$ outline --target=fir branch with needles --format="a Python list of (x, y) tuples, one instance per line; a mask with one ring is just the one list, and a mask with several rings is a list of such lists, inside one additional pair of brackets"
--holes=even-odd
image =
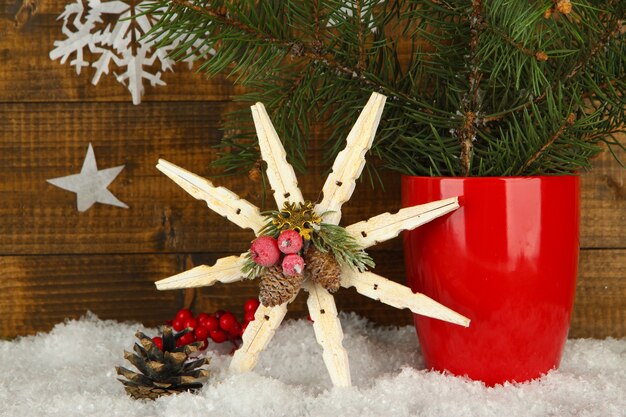
[(374, 268), (375, 264), (373, 260), (347, 231), (346, 229), (340, 226), (326, 223), (321, 223), (318, 230), (314, 233), (311, 239), (311, 243), (322, 252), (330, 252), (340, 264), (347, 265), (362, 272), (370, 268)]
[(276, 210), (271, 210), (269, 211), (265, 211), (260, 214), (265, 217), (265, 223), (263, 227), (259, 230), (259, 236), (270, 236), (274, 238), (278, 237), (280, 233), (279, 229), (274, 222), (274, 219), (278, 216), (280, 212)]
[(254, 279), (257, 277), (262, 275), (267, 268), (260, 265), (255, 262), (252, 258), (250, 251), (248, 251), (245, 256), (244, 263), (241, 269), (241, 272), (245, 279)]
[[(330, 134), (324, 146), (326, 163), (330, 163), (341, 149), (357, 112), (373, 90), (389, 96), (371, 152), (381, 163), (367, 165), (375, 179), (377, 167), (384, 167), (411, 175), (486, 176), (569, 174), (589, 168), (591, 159), (606, 147), (615, 155), (625, 151), (626, 109), (626, 3), (622, 0), (580, 0), (558, 10), (552, 0), (531, 0), (525, 3), (511, 0), (322, 0), (278, 1), (232, 0), (157, 0), (145, 10), (159, 19), (149, 35), (161, 45), (178, 42), (174, 56), (180, 60), (195, 54), (200, 70), (211, 76), (222, 74), (247, 88), (235, 99), (244, 103), (264, 102), (293, 166), (300, 173), (306, 168), (306, 154), (313, 126), (326, 127)], [(228, 174), (247, 173), (260, 158), (249, 111), (236, 111), (227, 116), (224, 139), (218, 147), (218, 163)]]

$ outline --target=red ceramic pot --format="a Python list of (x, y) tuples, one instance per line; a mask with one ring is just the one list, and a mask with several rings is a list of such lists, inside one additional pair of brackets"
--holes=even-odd
[(579, 178), (575, 176), (544, 176), (540, 177), (487, 177), (463, 178), (402, 177), (403, 206), (415, 205), (460, 195), (460, 209), (403, 235), (408, 282), (413, 290), (423, 293), (471, 319), (471, 326), (467, 328), (416, 315), (414, 319), (427, 367), (482, 381), (489, 385), (512, 381), (520, 382), (535, 378), (558, 366), (567, 336), (572, 310), (577, 274), (579, 242)]

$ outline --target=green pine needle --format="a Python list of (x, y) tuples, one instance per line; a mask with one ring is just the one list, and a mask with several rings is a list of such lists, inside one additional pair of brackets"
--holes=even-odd
[(374, 268), (375, 264), (373, 260), (347, 231), (345, 228), (337, 225), (322, 223), (317, 231), (313, 235), (310, 242), (319, 250), (323, 252), (331, 252), (337, 261), (342, 264), (347, 265), (362, 272), (370, 268)]
[[(196, 57), (200, 70), (210, 76), (222, 74), (245, 86), (247, 92), (234, 98), (239, 102), (264, 102), (293, 167), (301, 173), (305, 168), (307, 148), (313, 131), (323, 128), (330, 133), (324, 148), (328, 150), (325, 161), (329, 164), (343, 147), (348, 133), (372, 90), (389, 96), (371, 152), (382, 161), (382, 166), (410, 175), (479, 176), (570, 174), (589, 168), (591, 158), (606, 147), (616, 156), (622, 155), (626, 121), (626, 2), (622, 0), (580, 0), (572, 3), (572, 13), (543, 16), (555, 3), (544, 0), (515, 1), (511, 0), (394, 0), (324, 1), (180, 0), (154, 0), (145, 11), (159, 20), (147, 36), (161, 45), (177, 43), (174, 58)], [(247, 108), (228, 114), (217, 163), (228, 175), (248, 172), (260, 158), (252, 120)]]
[(280, 231), (273, 222), (274, 218), (278, 216), (280, 212), (275, 210), (270, 211), (265, 211), (260, 214), (265, 217), (265, 225), (261, 228), (259, 232), (259, 236), (270, 236), (274, 238), (278, 238)]
[(251, 257), (250, 251), (248, 251), (245, 258), (244, 264), (241, 269), (242, 275), (243, 273), (244, 278), (249, 279), (254, 279), (264, 273), (267, 268), (260, 265), (254, 262)]

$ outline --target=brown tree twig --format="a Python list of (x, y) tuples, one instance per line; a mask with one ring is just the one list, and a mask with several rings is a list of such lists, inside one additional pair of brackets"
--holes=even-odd
[[(623, 133), (626, 126), (623, 122), (621, 125), (617, 126), (609, 131), (608, 131), (597, 133), (592, 134), (586, 137), (585, 140), (587, 142), (594, 142), (597, 140), (621, 133)], [(619, 141), (616, 142), (620, 143)]]
[(321, 38), (321, 29), (319, 19), (320, 10), (319, 9), (319, 0), (314, 0), (313, 5), (314, 29), (314, 43), (313, 47), (317, 52), (321, 52), (323, 50), (323, 46)]
[(468, 77), (469, 88), (463, 99), (463, 113), (464, 121), (462, 126), (457, 131), (457, 135), (459, 139), (461, 147), (460, 157), (461, 173), (462, 176), (469, 176), (471, 169), (471, 163), (473, 143), (476, 137), (477, 130), (476, 121), (476, 116), (479, 110), (479, 100), (478, 93), (482, 77), (477, 60), (477, 52), (479, 39), (481, 34), (484, 29), (484, 18), (482, 14), (482, 0), (472, 0), (472, 12), (469, 17), (470, 27), (470, 39), (469, 43), (471, 68)]
[(356, 0), (356, 9), (355, 18), (358, 19), (358, 35), (357, 33), (359, 50), (357, 68), (362, 72), (365, 68), (365, 51), (364, 32), (362, 16), (362, 7), (361, 0)]
[(515, 48), (524, 54), (537, 60), (537, 53), (543, 53), (543, 51), (534, 51), (524, 46), (512, 38), (506, 33), (496, 28), (491, 25), (487, 25), (487, 28), (492, 32), (497, 35), (503, 40), (507, 43)]
[(575, 120), (575, 115), (572, 113), (568, 115), (568, 116), (559, 127), (557, 130), (540, 149), (531, 156), (521, 168), (517, 171), (515, 175), (520, 175), (531, 165), (544, 154), (546, 150), (556, 142), (563, 134), (568, 128), (574, 124)]

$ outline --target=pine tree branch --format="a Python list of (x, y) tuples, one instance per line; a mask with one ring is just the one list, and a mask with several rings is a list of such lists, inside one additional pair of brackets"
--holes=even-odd
[[(571, 79), (577, 75), (579, 71), (584, 69), (589, 63), (594, 58), (616, 37), (621, 34), (621, 27), (624, 23), (616, 19), (613, 27), (608, 26), (603, 35), (590, 50), (589, 53), (584, 56), (575, 64), (573, 69), (561, 79), (559, 79), (549, 88), (555, 88), (557, 83), (562, 83)], [(529, 109), (531, 107), (542, 103), (547, 98), (547, 91), (544, 91), (543, 93), (532, 99), (522, 105), (512, 108), (509, 110), (495, 115), (482, 118), (482, 122), (487, 123), (491, 123), (499, 121), (507, 117), (512, 114)]]
[(323, 48), (323, 44), (321, 39), (320, 15), (319, 0), (314, 0), (313, 5), (314, 34), (314, 40), (313, 49), (319, 53)]
[(183, 7), (188, 8), (213, 19), (225, 26), (234, 28), (242, 31), (264, 42), (281, 48), (285, 48), (289, 50), (292, 57), (304, 57), (310, 60), (322, 63), (329, 67), (342, 73), (352, 76), (355, 74), (361, 79), (363, 73), (356, 68), (351, 68), (337, 61), (333, 55), (321, 53), (319, 45), (312, 47), (299, 41), (287, 41), (262, 33), (256, 28), (250, 26), (238, 20), (233, 19), (208, 7), (202, 7), (194, 4), (188, 0), (170, 0), (171, 2)]
[(469, 89), (463, 97), (463, 114), (464, 122), (461, 128), (457, 129), (457, 135), (461, 144), (460, 162), (461, 166), (461, 176), (469, 176), (471, 171), (471, 165), (473, 141), (476, 139), (477, 126), (476, 125), (476, 116), (479, 110), (478, 93), (483, 74), (480, 72), (478, 58), (478, 46), (480, 38), (485, 26), (482, 5), (482, 0), (472, 0), (472, 12), (469, 18), (470, 31), (469, 52), (469, 60), (471, 67), (468, 77)]
[[(539, 104), (547, 97), (547, 89), (542, 94), (528, 101), (521, 105), (512, 108), (506, 111), (490, 116), (486, 116), (481, 119), (483, 123), (491, 123), (499, 121), (513, 114), (521, 112)], [(553, 88), (552, 86), (549, 88)]]
[(606, 47), (613, 38), (621, 34), (621, 26), (624, 24), (618, 20), (615, 20), (615, 24), (613, 28), (609, 28), (600, 39), (590, 50), (586, 57), (577, 64), (574, 67), (564, 78), (564, 80), (568, 80), (572, 78), (577, 75), (579, 71), (586, 69), (585, 68), (594, 57)]
[[(589, 0), (576, 1), (573, 14), (546, 21), (542, 13), (549, 6), (541, 2), (522, 3), (505, 1), (465, 0), (457, 3), (446, 0), (411, 0), (389, 11), (396, 3), (377, 0), (260, 2), (256, 1), (156, 0), (155, 13), (163, 17), (152, 33), (163, 45), (185, 36), (177, 55), (189, 57), (197, 51), (203, 60), (201, 69), (209, 74), (226, 73), (250, 87), (239, 100), (264, 102), (270, 107), (279, 133), (286, 139), (286, 152), (304, 168), (306, 143), (313, 120), (335, 127), (328, 143), (328, 155), (335, 153), (338, 139), (347, 132), (346, 122), (354, 113), (366, 91), (377, 91), (390, 96), (374, 151), (390, 168), (419, 175), (512, 175), (519, 169), (522, 175), (541, 173), (566, 173), (588, 166), (588, 159), (599, 151), (598, 142), (611, 143), (610, 132), (626, 120), (621, 106), (625, 91), (623, 34), (616, 33), (624, 17), (624, 5), (608, 1), (602, 6)], [(248, 168), (258, 158), (247, 116), (242, 113), (230, 120), (234, 130), (221, 144), (234, 147), (232, 154), (224, 158), (226, 167)], [(573, 111), (580, 117), (573, 128), (560, 131), (564, 116)], [(407, 60), (403, 52), (407, 42), (413, 51)], [(217, 52), (212, 57), (201, 52), (212, 48)], [(399, 48), (398, 35), (406, 41)]]
[[(168, 0), (172, 3), (208, 17), (222, 25), (239, 30), (267, 44), (288, 50), (292, 58), (305, 58), (309, 61), (317, 63), (357, 80), (368, 87), (376, 91), (380, 91), (388, 95), (397, 97), (410, 105), (421, 107), (427, 106), (425, 102), (420, 102), (413, 97), (379, 79), (373, 81), (367, 78), (365, 68), (351, 67), (339, 61), (335, 55), (323, 52), (324, 48), (322, 42), (315, 40), (310, 44), (297, 40), (283, 40), (264, 33), (238, 20), (229, 17), (219, 10), (214, 10), (209, 6), (205, 7), (199, 6), (188, 0)], [(434, 109), (424, 108), (425, 113), (431, 113)]]
[(542, 53), (546, 52), (540, 51), (534, 51), (522, 45), (521, 43), (517, 42), (511, 37), (503, 31), (496, 28), (489, 24), (486, 24), (487, 28), (495, 34), (499, 36), (504, 42), (512, 46), (524, 54), (535, 59), (540, 60), (538, 57)]
[(562, 123), (559, 127), (540, 149), (531, 156), (526, 162), (515, 174), (517, 176), (521, 175), (538, 159), (545, 153), (547, 149), (555, 143), (563, 134), (570, 127), (574, 124), (575, 120), (575, 116), (572, 112)]
[(299, 87), (306, 76), (309, 69), (305, 67), (301, 70), (296, 78), (292, 81), (291, 85), (286, 93), (281, 96), (279, 103), (274, 107), (281, 108), (286, 105), (288, 101)]
[(358, 58), (357, 68), (361, 72), (363, 72), (365, 68), (365, 53), (364, 26), (362, 16), (362, 0), (356, 0), (356, 9), (355, 18), (357, 19), (357, 23), (358, 29), (357, 33), (358, 51), (359, 49)]
[(620, 133), (624, 133), (626, 126), (625, 124), (621, 124), (615, 128), (608, 131), (603, 131), (599, 133), (590, 134), (585, 137), (585, 141), (588, 142), (595, 142), (601, 140), (610, 136), (615, 135)]
[(238, 20), (230, 18), (224, 13), (222, 11), (214, 10), (209, 7), (201, 7), (187, 0), (169, 0), (173, 3), (192, 10), (200, 14), (207, 16), (225, 26), (235, 28), (255, 37), (260, 40), (279, 46), (293, 48), (293, 42), (286, 42), (261, 32), (256, 28), (254, 28)]
[(442, 0), (431, 0), (432, 3), (437, 5), (447, 10), (451, 11), (455, 11), (456, 9), (456, 7), (454, 7), (447, 2)]

